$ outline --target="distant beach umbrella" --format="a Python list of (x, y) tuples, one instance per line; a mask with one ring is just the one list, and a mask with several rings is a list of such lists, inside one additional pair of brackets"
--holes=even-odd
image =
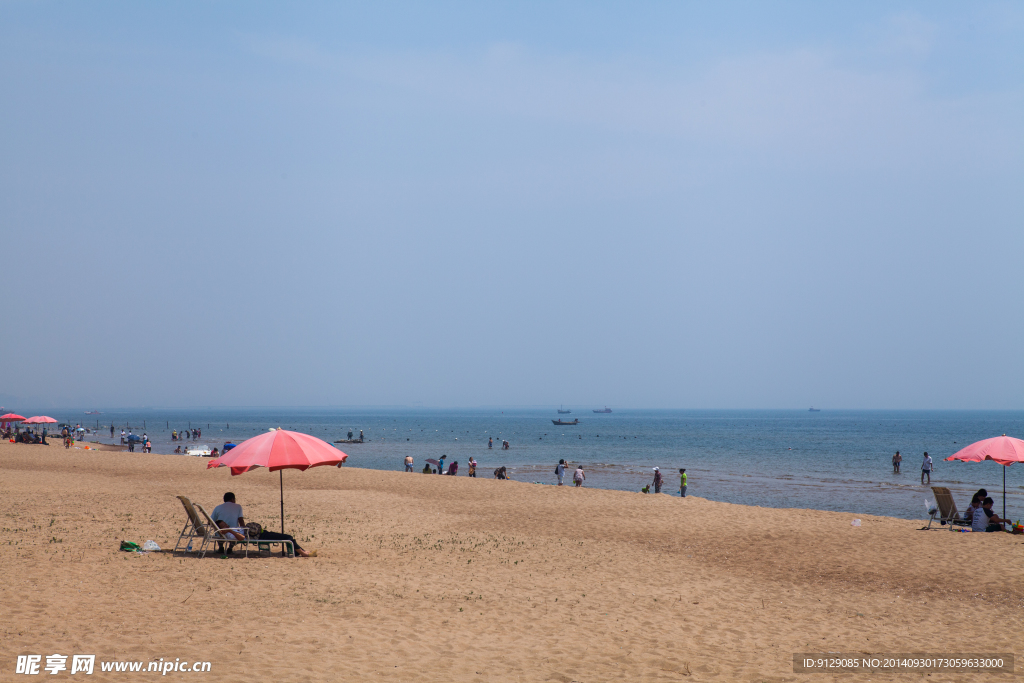
[(1004, 436), (983, 440), (967, 446), (945, 460), (949, 461), (980, 462), (987, 460), (992, 460), (1004, 466), (1003, 475), (1003, 517), (1006, 518), (1006, 472), (1005, 468), (1015, 463), (1024, 462), (1024, 440)]
[(10, 423), (21, 422), (27, 419), (22, 416), (12, 413), (8, 413), (0, 417), (0, 424), (6, 423), (9, 428)]
[(220, 457), (208, 462), (208, 468), (229, 467), (233, 477), (257, 468), (266, 467), (271, 471), (279, 471), (281, 496), (281, 533), (284, 533), (283, 472), (287, 468), (305, 470), (311, 467), (342, 464), (349, 456), (332, 445), (318, 438), (302, 433), (278, 429), (262, 434), (242, 442)]
[(51, 417), (47, 416), (34, 416), (24, 420), (24, 424), (42, 424), (57, 423), (57, 420)]

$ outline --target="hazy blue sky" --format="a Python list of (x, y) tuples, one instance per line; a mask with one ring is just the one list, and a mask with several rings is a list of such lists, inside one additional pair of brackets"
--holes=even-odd
[(541, 405), (644, 407), (1024, 408), (1024, 3), (1002, 3), (468, 3), (97, 3), (4, 2), (0, 4), (0, 358), (0, 403), (91, 407), (223, 405)]

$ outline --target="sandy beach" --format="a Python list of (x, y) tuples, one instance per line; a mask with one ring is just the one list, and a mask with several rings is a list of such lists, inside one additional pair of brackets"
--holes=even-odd
[[(920, 531), (921, 521), (806, 510), (757, 508), (661, 495), (334, 467), (284, 472), (286, 530), (318, 558), (179, 556), (170, 554), (186, 517), (176, 495), (186, 495), (211, 511), (226, 490), (234, 491), (249, 520), (279, 530), (278, 475), (263, 470), (232, 478), (227, 470), (206, 470), (206, 459), (169, 455), (77, 450), (3, 443), (0, 447), (0, 496), (4, 503), (0, 553), (2, 628), (0, 680), (13, 680), (17, 655), (95, 654), (97, 659), (211, 661), (210, 674), (170, 673), (165, 677), (233, 681), (584, 681), (1021, 680), (1024, 661), (1017, 661), (1016, 674), (918, 673), (878, 674), (793, 674), (794, 652), (891, 653), (1024, 653), (1024, 536)], [(166, 550), (143, 555), (118, 552), (119, 541), (153, 539)], [(101, 673), (97, 663), (96, 680), (118, 680), (127, 674)]]

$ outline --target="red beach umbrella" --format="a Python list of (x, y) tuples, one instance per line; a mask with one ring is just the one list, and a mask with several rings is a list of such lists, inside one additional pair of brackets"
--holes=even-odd
[(317, 466), (332, 465), (340, 466), (349, 456), (321, 439), (302, 433), (277, 429), (244, 441), (220, 457), (209, 462), (208, 468), (230, 467), (233, 477), (260, 467), (266, 467), (273, 471), (280, 471), (281, 505), (281, 533), (284, 533), (283, 469), (290, 468), (302, 470)]
[(0, 417), (0, 423), (5, 423), (9, 424), (15, 422), (21, 422), (27, 419), (23, 417), (14, 413), (8, 413)]
[(1004, 466), (1003, 475), (1003, 517), (1006, 517), (1006, 472), (1005, 468), (1017, 462), (1024, 462), (1024, 440), (1004, 436), (983, 440), (967, 446), (945, 460), (950, 461), (955, 460), (967, 462), (981, 462), (985, 460), (992, 460)]

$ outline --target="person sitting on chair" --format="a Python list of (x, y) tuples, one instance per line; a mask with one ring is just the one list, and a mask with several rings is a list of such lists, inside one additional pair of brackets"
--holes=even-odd
[[(242, 507), (235, 502), (235, 494), (228, 492), (224, 494), (222, 505), (215, 507), (211, 517), (221, 529), (242, 528), (246, 526), (243, 516)], [(258, 539), (262, 541), (291, 541), (296, 555), (303, 557), (315, 556), (315, 552), (312, 554), (300, 548), (293, 536), (262, 530)], [(238, 532), (230, 531), (225, 535), (242, 540), (242, 536)], [(218, 542), (218, 553), (223, 552), (223, 542)], [(229, 543), (227, 553), (231, 553), (234, 543)]]

